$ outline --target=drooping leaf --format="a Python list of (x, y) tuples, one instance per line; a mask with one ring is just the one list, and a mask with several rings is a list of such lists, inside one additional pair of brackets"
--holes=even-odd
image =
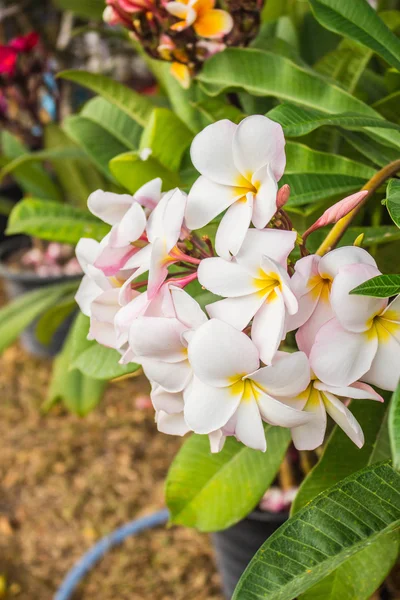
[(39, 199), (30, 198), (21, 201), (16, 205), (11, 214), (8, 222), (7, 235), (22, 233), (42, 239), (64, 243), (76, 244), (81, 237), (88, 237), (100, 240), (108, 233), (109, 227), (87, 211), (66, 204), (62, 204)]
[(87, 102), (81, 111), (80, 116), (90, 120), (100, 126), (121, 143), (125, 147), (129, 150), (138, 150), (143, 129), (140, 125), (117, 106), (113, 104), (101, 97), (97, 96)]
[(264, 600), (292, 600), (315, 584), (354, 555), (385, 535), (395, 530), (400, 524), (400, 475), (387, 462), (367, 467), (348, 477), (320, 494), (305, 507), (282, 526), (266, 541), (253, 558), (240, 580), (233, 596), (233, 600), (255, 599)]
[(89, 377), (102, 380), (110, 380), (137, 371), (141, 366), (134, 363), (124, 365), (118, 364), (121, 356), (116, 350), (102, 346), (96, 342), (78, 355), (73, 361), (70, 368), (77, 369)]
[(400, 228), (400, 181), (392, 179), (389, 183), (387, 187), (387, 196), (386, 205), (390, 215), (394, 223)]
[(251, 449), (239, 443), (232, 438), (228, 438), (222, 451), (211, 455), (208, 436), (193, 435), (186, 441), (170, 467), (166, 484), (166, 497), (171, 516), (171, 522), (197, 528), (202, 531), (214, 531), (228, 527), (246, 516), (257, 504), (266, 490), (273, 481), (288, 446), (290, 437), (287, 430), (275, 427), (265, 426), (268, 448), (265, 454)]
[(102, 75), (90, 73), (85, 71), (77, 70), (69, 70), (58, 73), (58, 76), (81, 85), (90, 89), (103, 97), (108, 101), (115, 105), (142, 126), (146, 125), (154, 107), (149, 98), (130, 89), (122, 84)]
[[(84, 155), (80, 149), (76, 148), (56, 148), (54, 149), (44, 150), (22, 154), (7, 164), (0, 170), (0, 181), (2, 181), (5, 176), (19, 169), (26, 168), (27, 163), (39, 163), (50, 160), (58, 160), (81, 159)], [(58, 193), (56, 197), (60, 197)]]
[(181, 182), (178, 174), (168, 169), (151, 156), (144, 160), (142, 160), (139, 153), (135, 152), (127, 152), (113, 158), (110, 162), (109, 167), (116, 180), (131, 193), (135, 193), (139, 188), (147, 182), (157, 177), (162, 179), (164, 191), (180, 186)]
[(394, 468), (400, 471), (400, 381), (397, 389), (394, 393), (392, 399), (389, 414), (389, 419), (388, 423), (390, 443)]
[(387, 298), (396, 295), (400, 293), (400, 275), (394, 274), (391, 275), (385, 274), (372, 278), (356, 287), (350, 291), (350, 294)]
[(23, 330), (40, 315), (73, 289), (76, 289), (77, 283), (70, 283), (52, 285), (28, 292), (19, 297), (0, 309), (0, 352), (2, 352), (15, 341)]
[(352, 2), (344, 2), (340, 0), (310, 0), (310, 4), (317, 19), (324, 27), (347, 38), (358, 41), (378, 54), (391, 65), (400, 70), (400, 41), (390, 30), (372, 7), (364, 0), (352, 0)]
[(174, 171), (178, 171), (184, 153), (189, 146), (193, 138), (193, 134), (188, 128), (171, 110), (163, 108), (155, 108), (143, 132), (140, 143), (140, 150), (151, 149), (153, 157), (169, 170)]

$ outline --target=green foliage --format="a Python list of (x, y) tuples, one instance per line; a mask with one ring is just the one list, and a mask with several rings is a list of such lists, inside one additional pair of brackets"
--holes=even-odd
[(400, 181), (396, 180), (390, 180), (387, 189), (387, 194), (386, 205), (390, 215), (394, 223), (400, 228)]
[(147, 182), (157, 177), (161, 177), (163, 184), (164, 191), (181, 185), (181, 181), (178, 174), (171, 171), (161, 164), (157, 159), (150, 156), (144, 161), (138, 152), (127, 152), (112, 159), (109, 166), (112, 174), (119, 183), (130, 192), (134, 193), (143, 185)]
[(390, 467), (390, 463), (380, 463), (368, 467), (348, 477), (320, 494), (272, 535), (263, 545), (254, 557), (238, 583), (233, 599), (292, 600), (330, 573), (355, 554), (400, 526), (400, 475)]
[(44, 345), (49, 345), (54, 334), (61, 325), (77, 308), (74, 298), (74, 292), (60, 299), (43, 314), (38, 321), (35, 333), (38, 340)]
[(62, 9), (71, 11), (75, 14), (80, 17), (92, 19), (101, 20), (104, 9), (104, 3), (98, 0), (53, 0), (56, 6)]
[(104, 223), (87, 211), (68, 205), (33, 198), (20, 201), (13, 210), (8, 221), (7, 234), (25, 233), (45, 240), (50, 240), (65, 243), (76, 244), (82, 236), (100, 240), (109, 232), (109, 226)]
[(97, 96), (87, 102), (81, 111), (80, 116), (90, 120), (104, 129), (129, 150), (138, 150), (143, 129), (136, 121), (115, 105), (101, 97)]
[(390, 442), (392, 454), (393, 464), (396, 469), (400, 471), (400, 381), (397, 389), (394, 393), (392, 399), (389, 415), (389, 420), (388, 427), (389, 425)]
[(396, 295), (400, 293), (400, 275), (388, 275), (380, 275), (370, 279), (350, 291), (350, 294), (387, 298)]
[(290, 437), (288, 430), (265, 425), (268, 449), (265, 454), (249, 448), (237, 442), (231, 437), (226, 440), (223, 450), (216, 454), (211, 454), (209, 444), (208, 436), (193, 435), (186, 441), (170, 467), (166, 484), (166, 497), (171, 516), (171, 522), (197, 528), (201, 531), (214, 531), (226, 528), (244, 518), (257, 504), (275, 477), (289, 443)]
[(117, 351), (100, 345), (96, 342), (92, 342), (89, 347), (77, 356), (72, 363), (71, 368), (76, 368), (87, 376), (95, 379), (106, 380), (111, 380), (136, 371), (141, 367), (134, 363), (123, 365), (118, 364), (121, 356)]

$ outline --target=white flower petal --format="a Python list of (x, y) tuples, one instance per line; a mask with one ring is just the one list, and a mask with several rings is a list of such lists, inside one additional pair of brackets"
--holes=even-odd
[(331, 417), (354, 443), (360, 448), (364, 445), (364, 437), (362, 429), (358, 422), (346, 406), (332, 394), (328, 392), (324, 392), (322, 395), (325, 407), (327, 412)]
[(379, 387), (384, 390), (395, 391), (400, 379), (400, 323), (396, 323), (382, 318), (378, 318), (375, 327), (377, 332), (378, 340), (378, 348), (370, 369), (362, 378), (365, 381)]
[(269, 366), (261, 368), (257, 371), (249, 376), (250, 379), (256, 382), (259, 387), (266, 393), (275, 397), (290, 397), (297, 396), (307, 388), (310, 382), (310, 369), (307, 357), (303, 352), (283, 353), (279, 353), (279, 359)]
[(195, 329), (207, 321), (207, 318), (197, 301), (182, 289), (171, 285), (170, 289), (174, 307), (176, 312), (176, 316), (180, 322), (190, 329)]
[(80, 284), (77, 292), (75, 296), (75, 300), (83, 314), (87, 316), (91, 316), (91, 307), (92, 303), (104, 290), (96, 284), (96, 282), (87, 275), (85, 275), (82, 280)]
[(109, 241), (109, 245), (114, 248), (119, 248), (127, 246), (131, 243), (136, 241), (141, 236), (145, 229), (146, 225), (146, 218), (142, 207), (135, 202), (128, 210), (118, 224), (114, 225), (111, 231)]
[(134, 201), (133, 196), (126, 194), (118, 194), (101, 190), (97, 190), (91, 194), (88, 199), (88, 208), (92, 214), (98, 217), (106, 223), (112, 225), (119, 223)]
[(276, 426), (286, 427), (290, 428), (298, 426), (308, 422), (311, 417), (307, 412), (293, 408), (269, 395), (260, 392), (257, 399), (258, 404), (262, 417), (269, 423)]
[(265, 452), (267, 447), (265, 435), (258, 405), (254, 397), (240, 402), (236, 412), (236, 421), (235, 434), (236, 438), (248, 447)]
[(160, 360), (136, 358), (136, 361), (140, 363), (147, 378), (155, 382), (167, 391), (173, 393), (181, 392), (190, 384), (192, 377), (192, 371), (188, 361), (184, 360), (180, 362), (168, 363)]
[(291, 432), (294, 445), (298, 450), (313, 450), (323, 444), (326, 430), (327, 419), (325, 406), (322, 400), (320, 393), (316, 390), (312, 390), (308, 401), (303, 410), (312, 417), (309, 422), (298, 427), (293, 428)]
[(265, 298), (256, 293), (240, 297), (232, 298), (227, 298), (213, 303), (206, 306), (206, 309), (211, 318), (219, 319), (228, 323), (237, 329), (241, 331), (246, 327), (265, 301)]
[(327, 276), (332, 279), (336, 276), (342, 267), (354, 264), (363, 264), (372, 266), (377, 268), (376, 262), (372, 256), (364, 249), (356, 246), (347, 246), (335, 249), (329, 252), (320, 259), (319, 264), (319, 273), (323, 276)]
[(248, 189), (244, 188), (218, 184), (205, 177), (200, 176), (193, 185), (188, 196), (185, 217), (186, 226), (191, 230), (198, 229), (206, 225), (235, 202), (241, 198), (246, 196)]
[(287, 259), (295, 244), (297, 234), (293, 231), (283, 231), (275, 229), (269, 229), (263, 230), (249, 229), (236, 257), (237, 262), (243, 266), (253, 274), (258, 276), (262, 256), (267, 256), (286, 268)]
[(362, 382), (356, 382), (348, 386), (336, 387), (338, 386), (330, 386), (317, 380), (314, 383), (314, 387), (319, 390), (329, 392), (336, 396), (355, 399), (369, 399), (383, 402), (384, 400), (371, 386)]
[[(313, 312), (309, 318), (299, 329), (296, 335), (296, 339), (299, 349), (309, 355), (312, 347), (315, 341), (316, 336), (323, 325), (324, 325), (334, 317), (334, 314), (330, 305), (329, 299), (325, 293), (322, 293), (319, 297)], [(306, 299), (308, 299), (311, 294), (310, 295), (304, 296), (300, 299), (300, 304)], [(297, 318), (295, 314), (293, 318)]]
[(163, 411), (169, 414), (177, 414), (183, 412), (184, 405), (183, 392), (173, 393), (169, 392), (157, 384), (153, 384), (151, 395), (151, 399), (154, 407), (156, 411)]
[(216, 234), (215, 244), (215, 248), (218, 255), (228, 260), (239, 252), (244, 239), (249, 228), (253, 209), (253, 194), (249, 193), (244, 198), (232, 204), (228, 209), (221, 221)]
[(277, 287), (268, 297), (264, 302), (263, 306), (260, 308), (254, 317), (251, 332), (251, 337), (259, 352), (261, 360), (266, 364), (270, 365), (284, 335), (285, 323), (285, 305), (280, 291)]
[(210, 433), (224, 426), (229, 420), (236, 410), (240, 402), (242, 391), (235, 389), (239, 386), (231, 386), (226, 388), (209, 386), (195, 377), (191, 386), (185, 395), (185, 405), (184, 410), (185, 420), (190, 428), (196, 433)]
[(269, 222), (277, 211), (276, 201), (278, 189), (278, 185), (269, 164), (256, 171), (252, 178), (252, 182), (258, 191), (257, 192), (254, 199), (254, 205), (252, 217), (252, 222), (256, 228), (263, 229)]
[(177, 414), (169, 414), (163, 411), (159, 411), (156, 417), (157, 429), (162, 433), (172, 435), (183, 436), (191, 430), (187, 425), (184, 419), (183, 413)]
[(146, 183), (135, 192), (134, 199), (142, 206), (149, 209), (154, 209), (158, 204), (161, 198), (162, 180), (158, 177)]
[(218, 257), (213, 257), (201, 261), (198, 270), (198, 279), (201, 285), (215, 294), (227, 297), (237, 297), (258, 292), (259, 288), (253, 276), (242, 266), (234, 262), (230, 262)]
[[(159, 360), (171, 363), (179, 362), (186, 358), (186, 350), (182, 344), (181, 335), (187, 328), (176, 319), (171, 318), (153, 317), (138, 317), (131, 325), (129, 335), (129, 343), (132, 350), (137, 356)], [(156, 378), (150, 378), (158, 382)]]
[(210, 445), (210, 449), (211, 453), (217, 453), (221, 451), (222, 450), (226, 440), (226, 436), (223, 434), (221, 429), (219, 429), (215, 431), (208, 434)]

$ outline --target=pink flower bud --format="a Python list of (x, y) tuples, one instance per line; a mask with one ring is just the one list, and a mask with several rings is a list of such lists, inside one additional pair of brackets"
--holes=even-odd
[(324, 226), (336, 223), (353, 210), (360, 204), (361, 204), (368, 193), (368, 191), (360, 191), (343, 199), (327, 209), (323, 214), (303, 235), (303, 241), (312, 232)]
[(289, 198), (290, 194), (290, 187), (288, 184), (284, 184), (278, 191), (276, 201), (277, 210), (278, 210), (284, 206), (287, 202)]

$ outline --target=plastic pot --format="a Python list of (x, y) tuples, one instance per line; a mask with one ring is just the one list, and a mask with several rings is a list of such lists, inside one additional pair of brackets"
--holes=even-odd
[(212, 540), (215, 552), (217, 565), (222, 581), (223, 592), (226, 599), (230, 600), (241, 575), (254, 555), (261, 546), (288, 518), (288, 513), (272, 513), (256, 510), (245, 519), (230, 528), (212, 534)]
[[(79, 280), (80, 276), (69, 276), (65, 275), (53, 277), (40, 277), (32, 272), (18, 272), (11, 270), (7, 265), (6, 260), (14, 253), (22, 249), (31, 247), (31, 242), (29, 238), (25, 236), (15, 236), (0, 243), (0, 275), (3, 279), (5, 291), (7, 296), (10, 300), (17, 298), (27, 292), (43, 287), (59, 283), (65, 283), (69, 281)], [(61, 349), (70, 327), (74, 319), (75, 313), (71, 313), (63, 322), (55, 332), (49, 345), (42, 344), (36, 337), (36, 329), (39, 318), (33, 321), (23, 332), (20, 337), (23, 348), (35, 356), (44, 357), (51, 357), (56, 355)]]

